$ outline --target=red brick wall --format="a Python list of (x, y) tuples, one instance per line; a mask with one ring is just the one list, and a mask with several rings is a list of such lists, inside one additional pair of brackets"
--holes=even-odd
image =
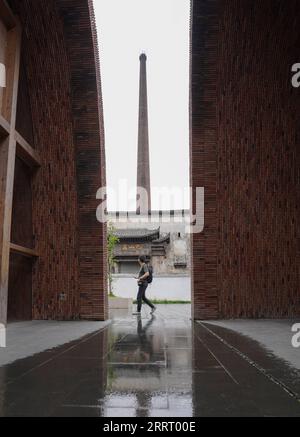
[(96, 193), (98, 189), (106, 184), (105, 169), (104, 136), (101, 90), (96, 27), (92, 5), (92, 1), (72, 0), (57, 0), (57, 7), (64, 23), (65, 42), (66, 41), (71, 72), (71, 84), (74, 144), (76, 153), (77, 188), (79, 223), (80, 312), (82, 317), (87, 318), (100, 319), (108, 316), (106, 252), (106, 228), (99, 223), (96, 218), (96, 210), (99, 202), (96, 198)]
[(224, 2), (220, 22), (219, 53), (219, 63), (217, 89), (217, 104), (218, 154), (217, 179), (219, 235), (218, 270), (219, 306), (220, 316), (233, 317), (289, 317), (300, 314), (299, 261), (297, 254), (299, 246), (299, 216), (300, 126), (298, 118), (300, 111), (300, 92), (291, 86), (291, 65), (299, 61), (300, 33), (300, 3), (296, 0), (282, 1), (271, 0), (257, 1), (233, 0)]
[(205, 228), (202, 233), (193, 234), (192, 243), (192, 283), (193, 315), (195, 319), (203, 318), (207, 319), (216, 317), (218, 304), (217, 297), (216, 268), (217, 237), (216, 204), (216, 144), (217, 140), (216, 123), (216, 65), (218, 17), (217, 12), (218, 0), (210, 0), (206, 1), (193, 1), (191, 36), (191, 134), (190, 165), (191, 167), (191, 187), (205, 187), (205, 207), (204, 212)]
[[(299, 91), (291, 87), (291, 65), (299, 60), (299, 41), (300, 5), (298, 1), (269, 0), (259, 1), (235, 0), (204, 1), (194, 1), (193, 19), (192, 124), (193, 180), (206, 188), (205, 232), (201, 235), (196, 235), (193, 241), (195, 313), (195, 318), (220, 317), (291, 317), (300, 315), (299, 267), (299, 174), (300, 162), (299, 149), (300, 127), (298, 119), (300, 99)], [(208, 10), (209, 5), (214, 8), (212, 15)], [(216, 15), (218, 25), (214, 28)]]
[[(33, 178), (32, 186), (33, 208), (33, 229), (36, 248), (40, 255), (33, 272), (33, 316), (37, 319), (69, 319), (86, 318), (105, 319), (107, 315), (107, 303), (105, 279), (105, 229), (96, 220), (96, 191), (105, 180), (104, 143), (100, 94), (100, 78), (95, 61), (95, 31), (91, 13), (91, 2), (87, 0), (74, 1), (68, 0), (13, 0), (13, 6), (20, 15), (23, 29), (22, 49), (27, 73), (35, 147), (41, 156), (42, 166)], [(65, 300), (59, 300), (60, 293), (65, 293)]]

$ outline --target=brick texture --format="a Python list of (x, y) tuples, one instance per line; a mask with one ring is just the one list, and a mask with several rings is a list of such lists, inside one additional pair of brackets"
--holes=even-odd
[(206, 195), (205, 229), (203, 234), (193, 236), (194, 281), (194, 318), (263, 317), (295, 317), (300, 315), (299, 264), (299, 184), (300, 155), (299, 148), (300, 128), (298, 120), (300, 97), (299, 90), (291, 87), (291, 65), (299, 61), (299, 43), (300, 3), (295, 0), (287, 1), (274, 0), (255, 1), (239, 0), (193, 1), (191, 113), (192, 130), (191, 134), (192, 182), (205, 187)]
[[(42, 166), (32, 177), (32, 210), (33, 232), (35, 246), (40, 255), (33, 267), (33, 317), (37, 319), (76, 319), (80, 318), (101, 319), (107, 318), (105, 227), (96, 221), (96, 190), (105, 183), (105, 165), (103, 119), (101, 98), (100, 75), (98, 66), (96, 33), (91, 0), (38, 0), (12, 0), (11, 5), (20, 18), (23, 30), (22, 57), (26, 70), (34, 146), (41, 156)], [(26, 92), (22, 92), (23, 99), (26, 103)], [(19, 126), (25, 125), (19, 120)], [(65, 294), (62, 300), (61, 292)]]
[(106, 280), (107, 276), (106, 264), (106, 228), (98, 223), (96, 216), (96, 211), (99, 201), (96, 200), (96, 191), (106, 184), (105, 172), (104, 136), (102, 102), (101, 97), (101, 87), (95, 19), (92, 6), (92, 1), (72, 0), (57, 0), (58, 9), (63, 20), (65, 37), (68, 50), (69, 61), (71, 72), (73, 131), (76, 154), (77, 187), (79, 223), (80, 311), (82, 317), (96, 319), (107, 317), (108, 304)]
[(205, 187), (205, 207), (204, 212), (205, 228), (202, 233), (193, 234), (192, 243), (192, 279), (193, 315), (195, 319), (203, 318), (208, 319), (216, 317), (218, 304), (216, 271), (217, 243), (216, 191), (216, 162), (217, 158), (216, 151), (217, 136), (216, 125), (216, 78), (217, 31), (218, 29), (217, 0), (209, 0), (207, 1), (194, 1), (192, 14), (191, 57), (191, 140), (190, 160), (191, 184), (193, 188), (193, 199), (195, 204), (195, 187)]

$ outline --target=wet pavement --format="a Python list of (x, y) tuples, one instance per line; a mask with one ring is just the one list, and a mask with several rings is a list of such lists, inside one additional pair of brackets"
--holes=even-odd
[(211, 324), (190, 322), (190, 305), (161, 305), (153, 318), (145, 311), (140, 319), (122, 312), (113, 312), (112, 323), (100, 330), (88, 334), (81, 338), (20, 360), (0, 366), (0, 416), (56, 416), (127, 417), (144, 416), (151, 417), (256, 416), (300, 416), (300, 405), (297, 387), (293, 382), (297, 377), (294, 368), (272, 355), (255, 340), (247, 339), (240, 334), (224, 327)]
[[(296, 320), (286, 319), (260, 319), (256, 320), (246, 319), (236, 319), (234, 320), (219, 320), (209, 323), (214, 332), (221, 332), (223, 337), (225, 335), (229, 339), (228, 335), (231, 332), (230, 342), (237, 344), (237, 340), (239, 339), (238, 347), (247, 347), (246, 337), (249, 339), (255, 340), (269, 350), (275, 356), (285, 361), (300, 371), (300, 344), (298, 348), (292, 346), (292, 338), (296, 332), (291, 329), (296, 322), (300, 323), (300, 319)], [(234, 331), (243, 335), (242, 337), (234, 335)], [(221, 328), (227, 328), (225, 330)]]
[(4, 350), (0, 348), (0, 367), (18, 360), (26, 358), (43, 351), (57, 347), (81, 338), (86, 335), (100, 330), (109, 324), (109, 321), (104, 322), (78, 321), (31, 321), (25, 322), (9, 323), (7, 327), (7, 346)]

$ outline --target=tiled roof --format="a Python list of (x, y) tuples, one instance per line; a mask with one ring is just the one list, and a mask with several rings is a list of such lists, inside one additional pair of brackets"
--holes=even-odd
[(115, 235), (121, 240), (124, 239), (147, 239), (154, 240), (159, 238), (160, 229), (159, 228), (154, 230), (144, 229), (119, 229), (115, 231)]
[(171, 234), (169, 233), (157, 239), (152, 241), (153, 244), (157, 244), (168, 243), (170, 242), (170, 236)]

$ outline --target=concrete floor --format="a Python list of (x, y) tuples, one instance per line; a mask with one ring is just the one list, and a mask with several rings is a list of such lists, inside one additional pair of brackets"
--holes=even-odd
[[(80, 327), (75, 337), (65, 344), (42, 351), (38, 351), (14, 362), (0, 365), (0, 416), (83, 416), (126, 417), (145, 416), (149, 417), (210, 416), (300, 416), (300, 397), (298, 369), (289, 362), (268, 349), (257, 339), (233, 329), (232, 325), (224, 326), (217, 323), (192, 323), (190, 319), (190, 305), (159, 306), (156, 316), (151, 318), (146, 308), (141, 319), (116, 310), (112, 315), (112, 323), (80, 334)], [(42, 326), (31, 324), (33, 337)], [(4, 363), (5, 349), (0, 351)], [(59, 331), (64, 332), (61, 325)]]
[(295, 333), (291, 328), (296, 322), (300, 323), (300, 320), (296, 321), (287, 319), (281, 320), (270, 320), (260, 319), (258, 320), (234, 320), (216, 321), (212, 324), (216, 330), (218, 326), (237, 332), (250, 339), (254, 339), (267, 349), (277, 357), (280, 358), (300, 371), (300, 347), (296, 348), (292, 346), (292, 337)]
[(52, 349), (78, 339), (86, 335), (102, 329), (110, 322), (96, 322), (76, 321), (66, 322), (44, 321), (32, 321), (30, 322), (9, 323), (7, 327), (6, 338), (7, 346), (4, 350), (0, 348), (0, 366), (37, 354), (43, 351)]

